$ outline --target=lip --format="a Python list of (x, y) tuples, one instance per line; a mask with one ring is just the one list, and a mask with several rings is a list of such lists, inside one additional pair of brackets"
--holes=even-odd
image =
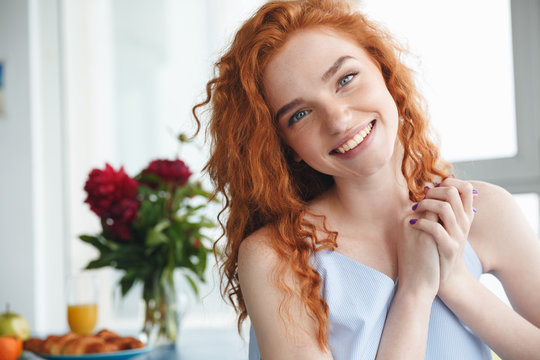
[[(363, 129), (367, 127), (370, 123), (372, 123), (374, 128), (377, 119), (373, 119), (368, 122), (360, 125), (352, 129), (340, 140), (339, 144), (332, 149), (329, 154), (332, 155), (346, 155), (350, 152), (356, 150), (356, 148), (361, 147), (364, 141), (358, 145), (355, 149), (351, 150), (348, 151), (342, 154), (341, 153), (337, 151), (337, 149), (345, 144)], [(371, 131), (370, 134), (368, 134), (367, 138), (369, 138), (371, 134)]]

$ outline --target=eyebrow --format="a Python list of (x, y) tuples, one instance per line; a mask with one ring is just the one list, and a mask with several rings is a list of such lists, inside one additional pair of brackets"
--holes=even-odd
[[(354, 57), (346, 55), (347, 56), (342, 56), (338, 58), (330, 68), (322, 75), (321, 79), (324, 83), (337, 72), (341, 67), (346, 60), (350, 59), (354, 59)], [(302, 98), (297, 98), (281, 107), (277, 112), (275, 116), (275, 120), (278, 121), (283, 114), (287, 112), (292, 108), (295, 107), (304, 101)]]
[(296, 98), (282, 107), (278, 110), (275, 117), (276, 121), (278, 121), (282, 115), (298, 105), (304, 101), (302, 98)]
[(328, 81), (328, 79), (334, 75), (341, 67), (345, 61), (349, 59), (353, 59), (353, 57), (351, 56), (340, 56), (335, 62), (322, 76), (321, 79), (324, 82)]

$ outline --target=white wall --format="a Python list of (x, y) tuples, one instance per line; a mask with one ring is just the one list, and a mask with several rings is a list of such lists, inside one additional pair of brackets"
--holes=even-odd
[(2, 199), (0, 203), (0, 306), (9, 301), (11, 309), (28, 318), (34, 334), (61, 329), (64, 318), (63, 272), (64, 264), (64, 230), (65, 224), (63, 182), (63, 145), (60, 109), (58, 25), (58, 5), (56, 0), (3, 0), (0, 4), (0, 60), (5, 64), (5, 114), (0, 120), (0, 166), (2, 173), (0, 184)]
[(31, 139), (30, 97), (29, 28), (28, 1), (6, 0), (0, 2), (0, 61), (4, 62), (5, 114), (0, 117), (0, 187), (1, 191), (0, 210), (0, 309), (4, 308), (6, 302), (10, 303), (12, 309), (25, 314), (31, 323), (35, 322), (35, 310), (33, 302), (35, 277), (34, 273), (35, 265), (33, 261), (35, 249), (33, 235), (35, 223), (32, 198), (33, 192), (32, 150)]

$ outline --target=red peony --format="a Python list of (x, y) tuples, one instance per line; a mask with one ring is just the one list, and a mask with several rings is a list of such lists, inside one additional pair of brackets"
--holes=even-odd
[(111, 236), (116, 239), (120, 239), (126, 241), (130, 239), (132, 234), (131, 228), (130, 228), (129, 224), (119, 222), (115, 222), (114, 219), (111, 223), (111, 225), (107, 225), (107, 228), (110, 233)]
[(130, 198), (126, 198), (118, 201), (114, 202), (110, 208), (106, 222), (108, 230), (110, 231), (113, 237), (127, 240), (131, 238), (131, 230), (130, 225), (138, 218), (139, 203), (136, 199)]
[(131, 236), (131, 231), (130, 226), (137, 218), (139, 208), (140, 204), (136, 197), (138, 189), (138, 184), (136, 180), (128, 176), (124, 171), (122, 166), (117, 172), (107, 163), (104, 170), (96, 169), (92, 170), (85, 185), (84, 189), (87, 193), (87, 197), (85, 201), (96, 214), (101, 217), (113, 237), (128, 240)]
[(188, 180), (192, 173), (182, 160), (177, 159), (175, 160), (155, 160), (150, 163), (147, 168), (143, 170), (143, 174), (153, 174), (160, 178), (163, 182), (179, 186), (183, 186)]

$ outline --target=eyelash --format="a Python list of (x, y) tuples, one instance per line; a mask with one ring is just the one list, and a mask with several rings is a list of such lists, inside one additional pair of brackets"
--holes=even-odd
[[(311, 111), (307, 110), (300, 110), (295, 113), (290, 117), (288, 122), (288, 126), (292, 126), (295, 123), (300, 120)], [(306, 114), (302, 116), (303, 117), (297, 118), (297, 117), (304, 112)]]
[[(288, 126), (292, 126), (295, 123), (300, 120), (308, 114), (311, 112), (308, 110), (300, 110), (295, 113), (290, 117), (288, 122)], [(347, 86), (358, 73), (359, 72), (353, 72), (355, 73), (350, 73), (341, 78), (338, 82), (338, 89), (342, 88), (345, 86)], [(343, 84), (342, 83), (345, 79), (349, 79), (349, 80)], [(304, 115), (299, 118), (297, 117), (302, 114), (305, 113)]]
[[(357, 72), (353, 72), (355, 73), (350, 73), (341, 78), (338, 83), (338, 88), (341, 88), (345, 86), (351, 82), (354, 77), (359, 73)], [(350, 78), (346, 83), (342, 84), (342, 81), (348, 78), (349, 78)]]

